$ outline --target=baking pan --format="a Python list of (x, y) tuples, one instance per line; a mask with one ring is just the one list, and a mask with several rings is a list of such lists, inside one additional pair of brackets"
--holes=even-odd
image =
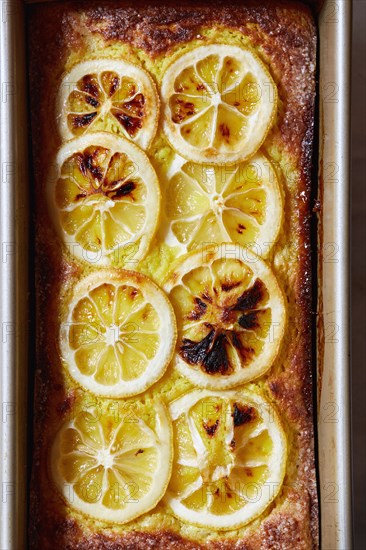
[(319, 15), (319, 197), (322, 209), (319, 223), (318, 272), (318, 329), (317, 333), (318, 353), (318, 464), (321, 516), (321, 549), (326, 550), (348, 550), (352, 549), (350, 424), (349, 341), (349, 184), (350, 88), (351, 0), (326, 1)]
[(0, 1), (0, 83), (1, 87), (0, 110), (0, 167), (1, 173), (0, 188), (0, 244), (1, 248), (0, 271), (0, 328), (1, 332), (0, 363), (1, 418), (0, 427), (0, 480), (1, 484), (0, 523), (0, 550), (20, 550), (25, 546), (26, 534), (26, 499), (27, 416), (28, 330), (27, 318), (28, 310), (28, 261), (27, 257), (28, 241), (28, 191), (27, 146), (26, 79), (24, 45), (23, 5), (20, 0)]
[[(348, 244), (349, 202), (349, 127), (351, 0), (325, 0), (318, 15), (319, 41), (319, 190), (317, 344), (318, 371), (317, 380), (317, 396), (318, 466), (321, 515), (321, 549), (326, 550), (348, 550), (352, 548), (350, 460), (349, 347), (349, 303), (348, 290), (349, 248)], [(1, 252), (0, 273), (0, 316), (2, 336), (0, 351), (0, 380), (1, 402), (0, 445), (1, 498), (0, 517), (0, 550), (20, 550), (26, 547), (27, 474), (27, 398), (28, 394), (27, 373), (29, 369), (28, 346), (28, 262), (27, 255), (29, 234), (27, 189), (30, 185), (27, 166), (27, 104), (25, 58), (24, 5), (22, 0), (1, 1), (0, 50), (1, 99), (0, 103), (1, 161), (0, 224)]]

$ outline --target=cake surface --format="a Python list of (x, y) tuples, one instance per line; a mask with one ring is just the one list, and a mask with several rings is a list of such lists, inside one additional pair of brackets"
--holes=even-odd
[[(199, 3), (179, 5), (77, 2), (31, 5), (28, 9), (28, 24), (35, 205), (37, 333), (37, 364), (35, 379), (33, 467), (30, 502), (30, 547), (37, 549), (66, 549), (221, 548), (301, 550), (318, 548), (318, 510), (315, 466), (312, 391), (310, 221), (311, 160), (314, 125), (316, 31), (310, 11), (300, 3), (280, 2), (216, 3), (214, 7)], [(264, 72), (274, 84), (277, 93), (274, 112), (267, 112), (268, 126), (254, 143), (242, 143), (228, 164), (249, 162), (256, 154), (257, 163), (270, 161), (268, 181), (277, 180), (280, 195), (267, 184), (268, 200), (282, 209), (277, 230), (275, 220), (268, 226), (275, 241), (266, 251), (260, 245), (257, 260), (258, 277), (267, 276), (258, 266), (267, 265), (285, 302), (286, 321), (279, 315), (277, 324), (283, 323), (283, 334), (278, 348), (252, 378), (230, 382), (229, 372), (219, 368), (229, 381), (223, 391), (248, 391), (269, 403), (280, 420), (288, 449), (284, 477), (266, 507), (247, 523), (225, 531), (180, 520), (161, 493), (155, 506), (123, 523), (88, 517), (62, 497), (54, 476), (51, 450), (60, 427), (74, 421), (81, 412), (97, 408), (105, 419), (114, 410), (130, 411), (150, 428), (156, 429), (155, 407), (157, 398), (167, 410), (179, 398), (206, 385), (206, 391), (213, 391), (218, 377), (190, 362), (184, 374), (166, 349), (158, 380), (152, 376), (143, 389), (105, 397), (100, 387), (87, 388), (64, 364), (65, 351), (60, 350), (60, 327), (65, 324), (71, 302), (85, 279), (103, 270), (119, 273), (121, 268), (136, 270), (136, 288), (145, 288), (151, 279), (158, 294), (163, 287), (171, 301), (178, 271), (182, 269), (182, 249), (193, 257), (197, 245), (169, 225), (171, 209), (178, 192), (169, 195), (177, 162), (180, 167), (193, 162), (207, 178), (206, 166), (214, 167), (217, 160), (208, 146), (206, 163), (189, 156), (202, 146), (189, 137), (179, 145), (174, 142), (176, 127), (169, 133), (163, 123), (166, 105), (172, 105), (164, 96), (164, 75), (171, 71), (186, 56), (212, 46), (207, 55), (220, 56), (221, 46), (252, 52)], [(105, 261), (87, 261), (64, 242), (63, 217), (58, 230), (47, 198), (56, 166), (97, 139), (89, 129), (81, 138), (78, 132), (88, 124), (97, 102), (90, 100), (87, 113), (69, 119), (68, 126), (61, 127), (60, 89), (67, 84), (67, 93), (79, 78), (72, 73), (82, 63), (89, 62), (89, 72), (98, 70), (100, 60), (108, 61), (114, 71), (122, 70), (117, 62), (140, 68), (147, 76), (142, 85), (143, 100), (123, 104), (134, 113), (128, 119), (115, 117), (122, 127), (120, 142), (113, 137), (110, 147), (127, 151), (144, 167), (138, 179), (152, 206), (160, 202), (160, 214), (157, 206), (144, 211), (146, 223), (132, 250), (137, 254), (131, 266), (109, 259), (117, 249), (113, 241)], [(128, 196), (133, 186), (127, 176), (121, 194)], [(187, 113), (186, 106), (177, 110), (176, 126)], [(222, 243), (214, 241), (209, 244), (209, 254), (215, 254)], [(108, 138), (99, 133), (98, 147), (108, 147)], [(116, 121), (105, 128), (96, 128), (114, 135)], [(167, 277), (173, 265), (174, 283), (167, 282)], [(222, 137), (229, 139), (227, 126), (222, 126)], [(178, 342), (180, 337), (179, 311), (174, 307), (178, 322)], [(140, 128), (138, 111), (146, 125)], [(153, 122), (160, 103), (160, 118)], [(267, 278), (267, 294), (273, 289)], [(188, 140), (191, 147), (185, 156)], [(185, 358), (189, 351), (186, 340)], [(137, 71), (136, 78), (145, 78)]]

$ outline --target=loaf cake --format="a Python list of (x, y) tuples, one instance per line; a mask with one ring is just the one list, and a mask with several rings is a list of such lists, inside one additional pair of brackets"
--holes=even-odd
[(32, 137), (35, 240), (36, 350), (32, 476), (30, 489), (29, 542), (32, 549), (261, 549), (297, 550), (318, 548), (318, 513), (313, 424), (310, 216), (312, 146), (314, 127), (316, 29), (310, 10), (299, 2), (166, 2), (54, 2), (29, 5), (27, 14)]

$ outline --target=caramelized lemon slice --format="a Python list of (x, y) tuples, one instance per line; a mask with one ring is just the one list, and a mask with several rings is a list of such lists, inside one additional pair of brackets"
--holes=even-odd
[(164, 74), (161, 89), (164, 118), (164, 131), (173, 148), (186, 159), (200, 163), (221, 163), (232, 164), (247, 159), (255, 153), (263, 142), (271, 126), (277, 106), (277, 89), (266, 67), (251, 51), (239, 47), (220, 44), (213, 44), (198, 47), (183, 54), (172, 62)]
[(115, 414), (100, 414), (95, 411), (83, 411), (70, 421), (66, 421), (57, 433), (51, 449), (49, 463), (52, 478), (67, 504), (79, 512), (97, 519), (112, 523), (125, 523), (152, 509), (164, 495), (171, 474), (172, 456), (172, 435), (171, 424), (165, 409), (161, 403), (156, 403), (149, 418), (134, 418), (132, 422), (129, 416), (120, 418)]
[(263, 398), (248, 391), (211, 392), (207, 390), (197, 390), (185, 395), (172, 403), (170, 408), (173, 424), (175, 447), (172, 477), (165, 498), (174, 513), (179, 519), (207, 528), (226, 530), (238, 528), (250, 522), (263, 512), (279, 493), (285, 475), (286, 459), (286, 439), (277, 414)]
[(56, 171), (53, 171), (48, 180), (48, 190), (50, 210), (60, 236), (72, 255), (89, 263), (124, 265), (128, 262), (135, 263), (145, 255), (155, 232), (160, 209), (160, 190), (156, 175), (146, 155), (135, 145), (123, 138), (104, 132), (90, 134), (67, 142), (59, 151), (56, 158)]
[(58, 96), (58, 113), (60, 133), (63, 139), (67, 140), (84, 134), (88, 132), (107, 131), (121, 135), (132, 140), (145, 150), (149, 146), (157, 130), (159, 114), (159, 102), (157, 92), (153, 81), (149, 74), (143, 69), (125, 61), (112, 59), (98, 59), (83, 62), (77, 65), (67, 74), (63, 77)]
[(170, 229), (177, 240), (189, 250), (196, 248), (203, 243), (232, 241), (251, 248), (262, 257), (266, 256), (277, 239), (282, 220), (282, 198), (275, 172), (270, 162), (262, 155), (256, 154), (250, 161), (228, 166), (199, 165), (184, 161), (176, 172), (170, 176), (166, 191), (165, 203), (166, 215), (171, 222)]
[(146, 276), (132, 271), (108, 271), (101, 270), (86, 277), (77, 284), (65, 318), (61, 326), (60, 339), (61, 355), (67, 369), (76, 382), (86, 389), (98, 395), (120, 397), (135, 395), (149, 387), (163, 375), (173, 355), (176, 339), (176, 323), (172, 307), (162, 290)]
[(179, 371), (196, 385), (213, 389), (225, 389), (250, 381), (264, 374), (271, 366), (279, 350), (285, 327), (285, 311), (284, 298), (274, 275), (262, 259), (249, 250), (233, 244), (226, 243), (219, 245), (213, 245), (190, 253), (178, 260), (169, 275), (165, 285), (166, 290), (175, 310), (178, 327), (178, 337), (175, 364)]

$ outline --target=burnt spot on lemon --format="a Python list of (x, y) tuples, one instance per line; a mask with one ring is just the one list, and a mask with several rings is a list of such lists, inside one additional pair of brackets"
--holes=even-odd
[(119, 122), (129, 135), (131, 137), (135, 137), (137, 133), (142, 127), (142, 122), (140, 118), (136, 118), (131, 116), (127, 114), (116, 111), (112, 111), (114, 115)]
[(133, 181), (128, 181), (124, 183), (115, 191), (113, 191), (113, 198), (117, 199), (121, 197), (124, 197), (129, 195), (133, 200), (133, 197), (132, 192), (136, 189), (137, 185), (137, 183)]
[(227, 335), (213, 329), (200, 341), (196, 342), (186, 338), (183, 338), (180, 350), (180, 354), (185, 361), (193, 365), (200, 365), (203, 370), (208, 374), (226, 374), (231, 367), (230, 366), (226, 345)]
[(257, 308), (260, 303), (265, 297), (265, 287), (264, 283), (260, 280), (256, 279), (251, 287), (245, 291), (243, 293), (238, 299), (236, 303), (233, 307), (233, 310), (245, 311), (251, 309)]
[(252, 407), (247, 405), (243, 405), (239, 403), (234, 403), (232, 417), (233, 417), (234, 427), (237, 427), (247, 423), (255, 420), (256, 416), (255, 409)]
[(94, 98), (99, 98), (101, 93), (100, 85), (98, 80), (95, 75), (84, 75), (78, 82), (78, 87), (81, 91), (87, 93), (89, 98), (91, 96)]
[(216, 418), (215, 422), (212, 423), (208, 422), (203, 422), (203, 425), (204, 429), (209, 437), (214, 437), (216, 433), (220, 423), (220, 420)]
[(77, 129), (84, 128), (90, 125), (97, 115), (97, 114), (98, 113), (94, 112), (93, 113), (89, 113), (84, 115), (71, 115), (70, 118), (71, 123), (74, 129)]
[(195, 104), (191, 101), (186, 101), (179, 96), (172, 105), (172, 109), (173, 115), (172, 114), (173, 121), (179, 123), (194, 115), (197, 112)]

